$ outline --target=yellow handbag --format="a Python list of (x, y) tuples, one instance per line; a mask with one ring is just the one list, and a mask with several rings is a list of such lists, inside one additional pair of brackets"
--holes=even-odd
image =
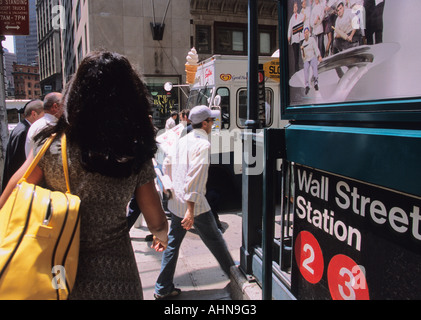
[(0, 300), (66, 300), (75, 282), (78, 262), (80, 225), (79, 212), (80, 201), (79, 197), (70, 193), (66, 145), (66, 137), (63, 133), (61, 140), (63, 168), (67, 189), (66, 193), (49, 190), (26, 182), (26, 180), (50, 146), (55, 137), (55, 134), (47, 140), (15, 188), (0, 212)]

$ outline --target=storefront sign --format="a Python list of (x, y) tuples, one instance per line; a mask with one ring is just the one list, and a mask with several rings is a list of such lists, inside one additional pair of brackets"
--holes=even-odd
[(335, 175), (296, 165), (295, 172), (294, 253), (292, 276), (292, 292), (299, 299), (333, 299), (337, 300), (394, 299), (421, 299), (421, 293), (421, 211), (421, 199)]

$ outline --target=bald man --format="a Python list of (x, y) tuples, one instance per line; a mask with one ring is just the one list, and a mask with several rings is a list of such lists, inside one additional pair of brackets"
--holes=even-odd
[(62, 94), (58, 92), (53, 92), (46, 95), (44, 99), (44, 116), (35, 122), (30, 128), (27, 135), (25, 147), (25, 153), (27, 158), (30, 151), (35, 147), (35, 143), (34, 138), (42, 129), (49, 125), (55, 125), (64, 112), (64, 107), (62, 101)]

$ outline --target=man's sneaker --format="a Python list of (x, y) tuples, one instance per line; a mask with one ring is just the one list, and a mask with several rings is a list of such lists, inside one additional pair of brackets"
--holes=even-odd
[(162, 295), (156, 294), (158, 293), (154, 293), (154, 297), (156, 300), (160, 300), (168, 298), (177, 296), (181, 293), (181, 289), (177, 288), (174, 288), (170, 293)]

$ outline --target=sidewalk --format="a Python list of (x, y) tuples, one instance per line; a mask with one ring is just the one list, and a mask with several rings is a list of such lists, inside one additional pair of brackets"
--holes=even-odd
[[(228, 285), (230, 282), (229, 278), (224, 274), (216, 260), (193, 229), (186, 233), (186, 236), (181, 246), (174, 281), (176, 287), (182, 289), (182, 294), (172, 299), (176, 300), (231, 300)], [(153, 296), (155, 283), (160, 271), (162, 253), (158, 253), (150, 248), (151, 242), (146, 242), (145, 237), (150, 234), (143, 221), (139, 224), (139, 220), (131, 230), (130, 234), (137, 264), (142, 283), (144, 298), (146, 300), (154, 300)], [(241, 213), (235, 212), (221, 213), (219, 217), (225, 229), (223, 236), (226, 241), (234, 261), (239, 262), (240, 256), (242, 222)]]

